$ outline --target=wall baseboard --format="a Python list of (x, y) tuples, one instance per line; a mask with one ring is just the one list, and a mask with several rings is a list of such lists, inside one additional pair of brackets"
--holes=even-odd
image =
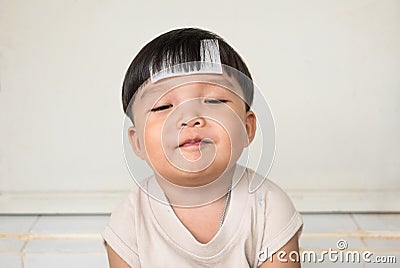
[[(0, 192), (0, 214), (102, 214), (109, 213), (127, 196), (128, 192), (122, 191), (116, 191), (114, 192), (13, 192)], [(301, 212), (309, 213), (326, 212), (400, 212), (400, 190), (394, 191), (310, 191), (286, 191), (297, 209)]]

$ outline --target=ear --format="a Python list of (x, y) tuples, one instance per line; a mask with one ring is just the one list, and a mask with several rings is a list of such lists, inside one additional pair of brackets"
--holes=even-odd
[(246, 120), (245, 122), (246, 130), (248, 138), (248, 142), (246, 146), (246, 147), (251, 144), (251, 143), (254, 139), (256, 131), (256, 117), (254, 113), (255, 112), (249, 111), (246, 114)]
[(133, 150), (137, 156), (141, 158), (143, 160), (145, 157), (144, 151), (141, 145), (139, 135), (137, 131), (135, 126), (132, 126), (128, 128), (128, 135), (129, 141)]

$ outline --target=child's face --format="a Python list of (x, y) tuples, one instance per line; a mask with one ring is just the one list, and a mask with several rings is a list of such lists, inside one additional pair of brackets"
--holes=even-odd
[(176, 184), (184, 186), (196, 186), (208, 183), (216, 179), (236, 163), (244, 148), (253, 140), (255, 132), (255, 115), (250, 111), (246, 112), (244, 100), (233, 91), (240, 92), (239, 86), (230, 80), (230, 90), (216, 83), (198, 82), (182, 83), (178, 86), (171, 87), (171, 80), (176, 82), (177, 78), (169, 78), (162, 82), (147, 86), (138, 92), (133, 107), (135, 126), (129, 129), (130, 140), (134, 150), (141, 158), (146, 160), (155, 171), (165, 179)]

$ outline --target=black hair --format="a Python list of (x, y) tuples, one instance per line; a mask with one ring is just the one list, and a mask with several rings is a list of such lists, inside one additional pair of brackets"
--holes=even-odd
[[(208, 31), (196, 28), (184, 28), (172, 30), (157, 37), (143, 47), (131, 63), (125, 75), (122, 90), (122, 98), (124, 113), (133, 121), (133, 117), (131, 113), (131, 99), (142, 84), (150, 78), (150, 69), (160, 71), (166, 58), (172, 65), (188, 62), (201, 61), (200, 48), (200, 41), (206, 39), (213, 39), (218, 41), (221, 64), (229, 66), (239, 71), (248, 77), (248, 79), (237, 79), (239, 83), (246, 83), (241, 85), (244, 94), (247, 112), (249, 110), (253, 100), (254, 90), (251, 75), (246, 65), (238, 53), (218, 35)], [(230, 76), (232, 75), (229, 69), (225, 70)]]

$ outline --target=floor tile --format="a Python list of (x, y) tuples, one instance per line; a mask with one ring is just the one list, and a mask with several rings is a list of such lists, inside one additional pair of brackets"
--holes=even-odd
[(362, 230), (375, 231), (400, 231), (400, 214), (353, 214), (353, 216), (358, 225), (360, 226)]
[(20, 250), (23, 246), (25, 242), (25, 240), (21, 240), (10, 238), (0, 238), (0, 253), (5, 252), (19, 252)]
[(16, 253), (0, 253), (0, 267), (9, 268), (22, 268), (22, 260), (20, 255)]
[(33, 240), (28, 242), (24, 249), (24, 253), (30, 253), (53, 252), (74, 252), (79, 253), (79, 252), (83, 253), (94, 252), (105, 252), (105, 248), (101, 239), (93, 239), (89, 240), (81, 239), (77, 239), (63, 240), (54, 239), (52, 240)]
[(304, 225), (303, 233), (316, 233), (327, 232), (348, 231), (357, 230), (357, 226), (354, 223), (349, 214), (302, 214)]
[(68, 268), (104, 268), (108, 268), (108, 264), (106, 255), (105, 254), (54, 254), (50, 253), (42, 254), (35, 254), (26, 254), (25, 259), (25, 268), (43, 268), (47, 267)]
[(30, 228), (31, 228), (36, 221), (38, 217), (39, 216), (0, 216), (0, 233), (17, 234), (28, 233)]
[(52, 234), (56, 234), (63, 233), (61, 234), (72, 233), (100, 233), (104, 228), (108, 222), (109, 216), (102, 215), (100, 216), (41, 216), (38, 221), (35, 225), (31, 232), (32, 233)]

